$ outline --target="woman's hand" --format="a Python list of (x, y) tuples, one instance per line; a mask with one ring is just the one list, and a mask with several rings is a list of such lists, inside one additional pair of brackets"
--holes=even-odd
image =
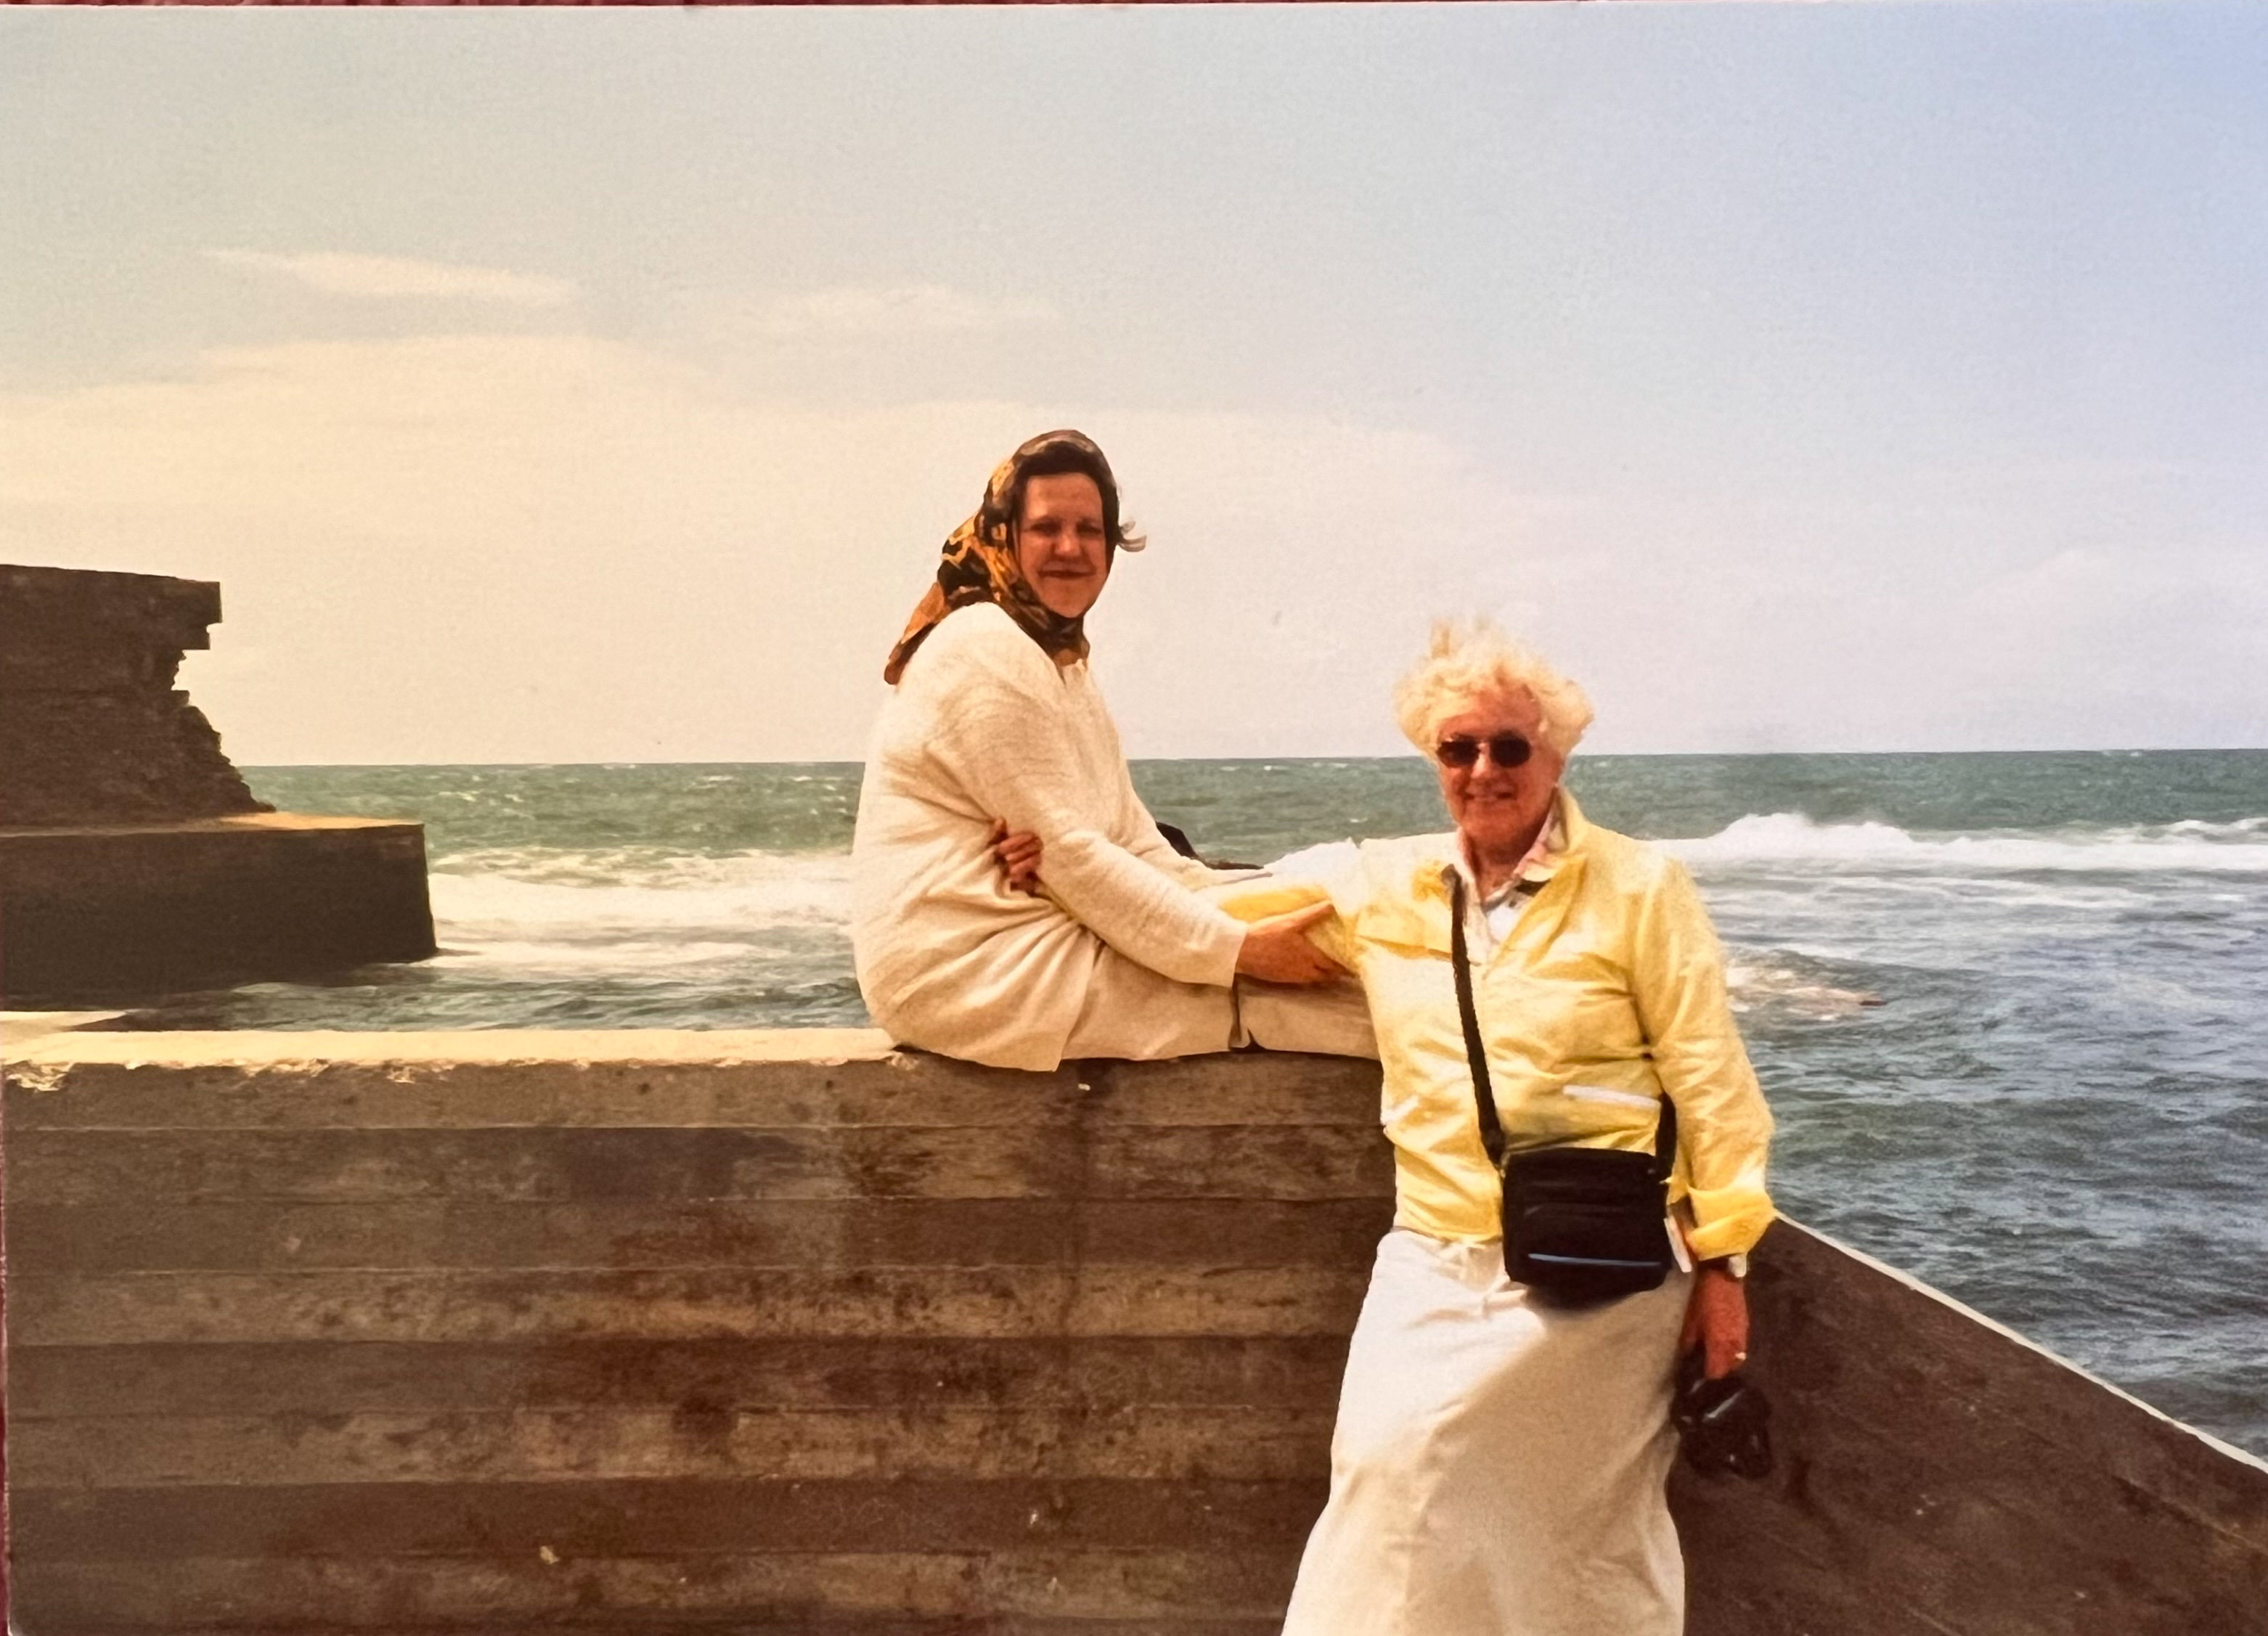
[(1248, 928), (1234, 968), (1238, 973), (1265, 981), (1297, 985), (1315, 985), (1348, 975), (1346, 969), (1319, 950), (1307, 935), (1307, 929), (1334, 912), (1332, 904), (1324, 900), (1289, 913), (1258, 921)]
[(1027, 832), (1011, 833), (1005, 819), (995, 819), (989, 838), (993, 855), (1005, 877), (1006, 884), (1012, 890), (1036, 896), (1039, 890), (1039, 873), (1042, 858), (1042, 845), (1037, 835)]
[(1749, 1342), (1749, 1317), (1744, 1282), (1723, 1268), (1705, 1264), (1697, 1269), (1679, 1346), (1681, 1354), (1697, 1346), (1703, 1349), (1704, 1376), (1713, 1380), (1731, 1373), (1747, 1360)]

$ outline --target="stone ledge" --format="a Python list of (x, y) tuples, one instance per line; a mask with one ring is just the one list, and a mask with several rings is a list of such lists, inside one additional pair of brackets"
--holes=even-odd
[(374, 831), (423, 833), (422, 821), (264, 811), (195, 818), (48, 825), (0, 825), (0, 842), (48, 840), (65, 846), (82, 837), (111, 837), (125, 839), (187, 835), (262, 836), (283, 833), (337, 833)]
[(935, 1059), (898, 1051), (884, 1032), (871, 1029), (699, 1031), (672, 1030), (347, 1031), (119, 1031), (80, 1028), (73, 1032), (48, 1032), (11, 1056), (11, 1067), (128, 1066), (167, 1068), (442, 1065), (642, 1063), (714, 1065), (801, 1062), (821, 1066), (899, 1058), (902, 1066)]

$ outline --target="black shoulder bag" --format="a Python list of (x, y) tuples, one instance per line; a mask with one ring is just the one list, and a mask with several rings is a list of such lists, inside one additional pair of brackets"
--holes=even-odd
[(1456, 988), (1484, 1148), (1502, 1183), (1503, 1254), (1508, 1276), (1559, 1306), (1594, 1306), (1660, 1286), (1675, 1264), (1668, 1225), (1667, 1185), (1677, 1148), (1675, 1108), (1666, 1095), (1661, 1100), (1653, 1153), (1562, 1146), (1507, 1153), (1475, 1008), (1466, 935), (1467, 888), (1461, 871), (1452, 878), (1452, 955)]

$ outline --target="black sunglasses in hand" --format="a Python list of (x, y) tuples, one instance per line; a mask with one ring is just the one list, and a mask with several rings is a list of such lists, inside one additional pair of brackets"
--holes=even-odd
[(1711, 1380), (1705, 1376), (1703, 1351), (1697, 1346), (1682, 1359), (1670, 1414), (1688, 1466), (1706, 1476), (1731, 1475), (1756, 1481), (1771, 1475), (1775, 1464), (1770, 1431), (1771, 1407), (1761, 1389), (1739, 1371)]
[(1484, 741), (1464, 737), (1454, 737), (1443, 740), (1437, 745), (1436, 757), (1442, 765), (1460, 770), (1476, 767), (1484, 748), (1493, 764), (1503, 769), (1516, 768), (1529, 760), (1534, 747), (1528, 738), (1515, 732), (1491, 736)]

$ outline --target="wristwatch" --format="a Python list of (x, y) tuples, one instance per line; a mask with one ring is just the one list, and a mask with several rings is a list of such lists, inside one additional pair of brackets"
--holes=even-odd
[(1743, 1252), (1705, 1260), (1698, 1264), (1702, 1266), (1722, 1271), (1735, 1280), (1745, 1280), (1749, 1273), (1749, 1257)]

